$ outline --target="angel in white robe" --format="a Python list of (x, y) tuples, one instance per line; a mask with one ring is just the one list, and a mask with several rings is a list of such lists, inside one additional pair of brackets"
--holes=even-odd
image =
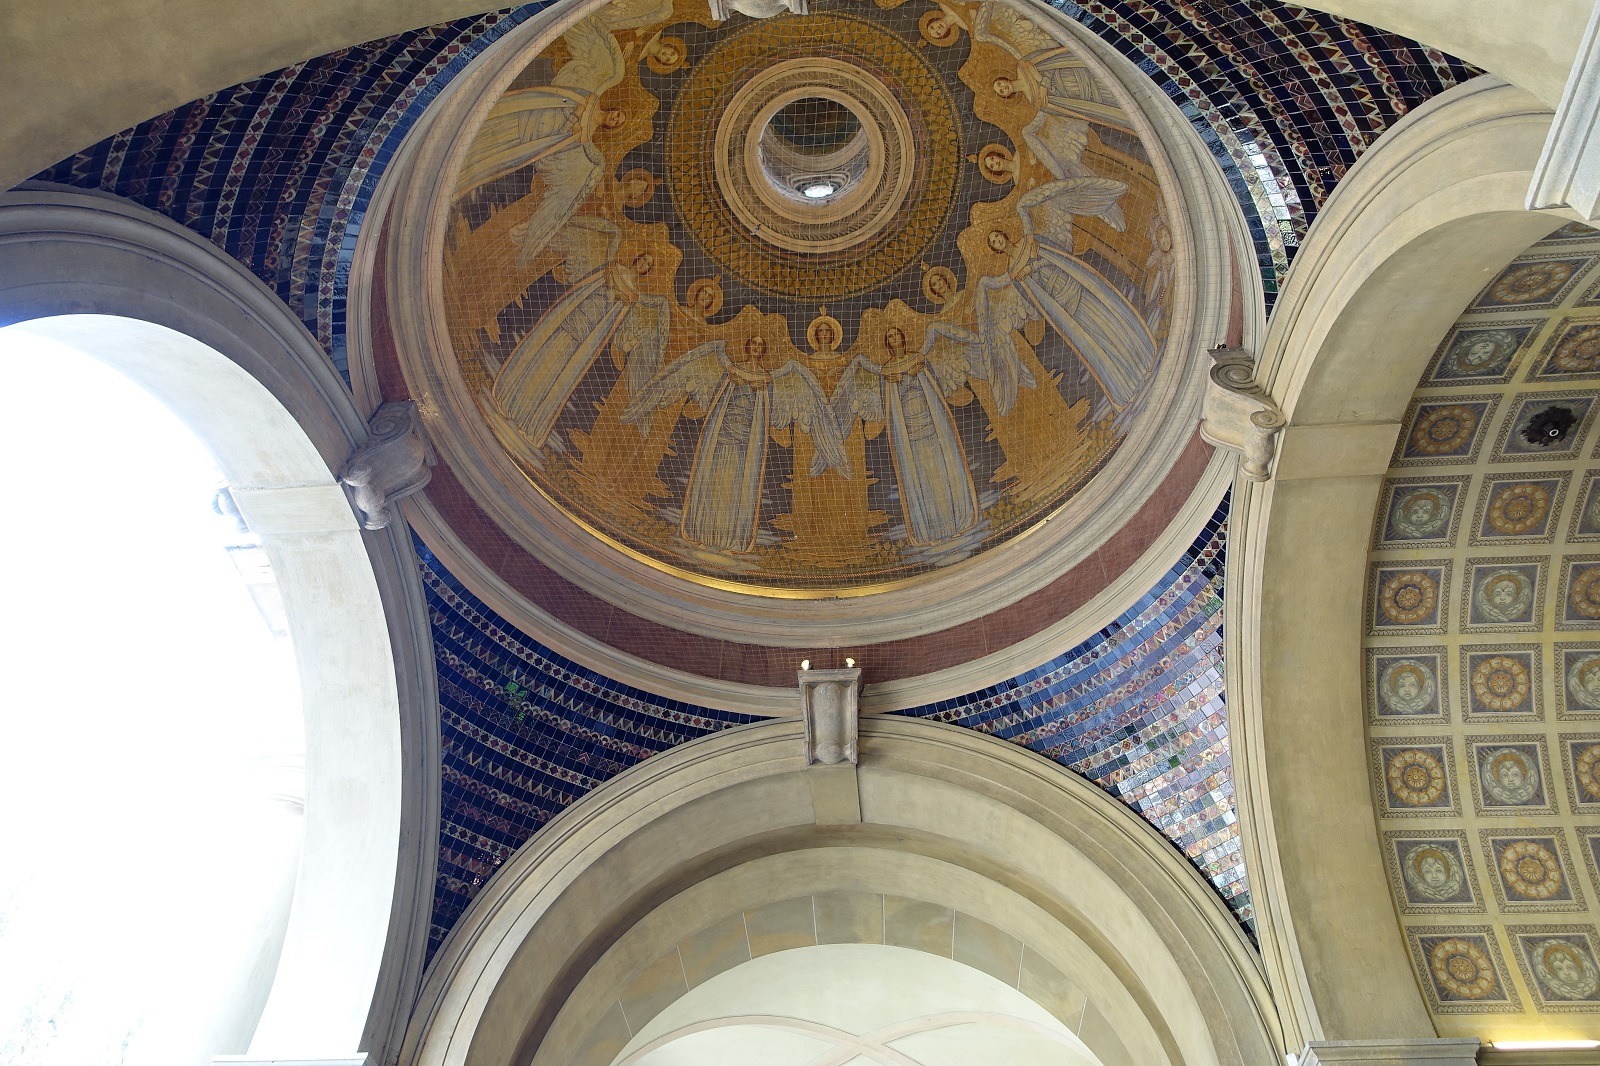
[(904, 331), (892, 326), (883, 336), (891, 359), (880, 367), (859, 354), (846, 369), (834, 391), (831, 405), (841, 438), (847, 437), (856, 421), (884, 423), (887, 427), (897, 486), (909, 540), (916, 545), (936, 544), (962, 535), (979, 525), (981, 514), (970, 470), (946, 397), (963, 387), (971, 377), (983, 377), (982, 345), (974, 333), (938, 321), (930, 325), (921, 351), (909, 354)]
[(1017, 60), (1016, 78), (999, 77), (991, 85), (996, 95), (1007, 99), (1019, 92), (1044, 114), (1063, 120), (1084, 120), (1110, 126), (1132, 133), (1137, 133), (1127, 113), (1082, 58), (1003, 0), (984, 0), (976, 15), (971, 29), (973, 40), (1001, 47)]
[(626, 267), (613, 261), (621, 233), (615, 225), (603, 219), (583, 217), (571, 221), (553, 243), (562, 255), (562, 274), (576, 280), (518, 344), (495, 378), (490, 398), (503, 442), (507, 426), (535, 449), (542, 448), (576, 387), (608, 346), (620, 353), (629, 396), (635, 395), (658, 371), (669, 340), (671, 303), (667, 298), (639, 292), (639, 281), (654, 268), (653, 256), (643, 252)]
[(809, 435), (814, 451), (810, 472), (815, 477), (830, 467), (850, 478), (851, 471), (820, 386), (810, 371), (792, 360), (770, 374), (758, 365), (767, 348), (760, 336), (746, 340), (743, 363), (730, 361), (725, 340), (712, 340), (699, 345), (656, 376), (625, 409), (621, 420), (638, 426), (646, 437), (655, 412), (685, 398), (708, 410), (696, 450), (683, 503), (680, 533), (686, 541), (717, 550), (747, 552), (755, 548), (769, 433), (793, 426)]
[(542, 198), (530, 218), (510, 230), (519, 247), (519, 266), (531, 263), (596, 188), (606, 170), (605, 158), (593, 142), (596, 127), (616, 128), (623, 124), (626, 115), (619, 109), (602, 110), (599, 105), (601, 94), (620, 83), (625, 73), (625, 52), (598, 13), (580, 20), (562, 35), (572, 56), (555, 74), (550, 85), (508, 92), (495, 104), (471, 146), (455, 187), (458, 199), (486, 183), (532, 165)]
[[(1113, 217), (1108, 210), (1126, 190), (1125, 184), (1108, 178), (1072, 177), (1045, 183), (1025, 193), (1017, 202), (1023, 240), (1014, 244), (1002, 230), (992, 230), (986, 241), (992, 251), (1010, 256), (1007, 274), (979, 279), (973, 304), (986, 359), (993, 367), (1022, 358), (1013, 331), (1042, 317), (1077, 353), (1094, 376), (1114, 410), (1120, 413), (1137, 398), (1139, 390), (1155, 367), (1156, 345), (1140, 313), (1117, 288), (1071, 253), (1073, 215), (1104, 217), (1120, 230), (1120, 212)], [(1010, 409), (998, 379), (993, 379), (996, 407), (1002, 415)]]

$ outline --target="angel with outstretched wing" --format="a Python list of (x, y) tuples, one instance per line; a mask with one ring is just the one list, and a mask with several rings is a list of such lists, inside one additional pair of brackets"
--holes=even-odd
[[(1015, 404), (1019, 388), (1034, 388), (1036, 382), (1029, 368), (1023, 363), (1013, 333), (1040, 316), (1038, 310), (1018, 289), (1011, 274), (979, 278), (974, 293), (974, 314), (979, 340), (977, 348), (980, 373), (974, 374), (989, 382), (996, 415), (1008, 415)], [(996, 251), (1006, 251), (1008, 238), (1000, 230), (989, 234), (989, 246)]]
[(840, 440), (848, 439), (857, 420), (868, 424), (883, 423), (885, 416), (883, 392), (884, 384), (881, 369), (863, 355), (856, 355), (846, 367), (835, 386), (829, 402), (829, 409)]
[(1095, 215), (1121, 226), (1121, 212), (1111, 213), (1125, 187), (1109, 178), (1066, 178), (1039, 186), (1020, 197), (1018, 208), (1023, 240), (1015, 244), (1001, 231), (990, 232), (989, 248), (1012, 256), (1006, 276), (980, 278), (976, 308), (986, 356), (992, 361), (1002, 358), (1001, 349), (1008, 343), (1018, 361), (1012, 329), (1040, 317), (1075, 351), (1099, 383), (1109, 403), (1119, 412), (1131, 404), (1155, 367), (1156, 345), (1143, 318), (1121, 291), (1071, 252), (1071, 216)]
[(624, 265), (615, 261), (621, 233), (613, 223), (600, 218), (578, 217), (565, 226), (552, 243), (563, 259), (559, 275), (571, 285), (522, 339), (501, 368), (490, 391), (491, 419), (497, 434), (518, 455), (535, 462), (577, 386), (609, 344), (616, 347), (623, 359), (624, 377), (631, 387), (647, 382), (665, 354), (669, 338), (670, 304), (666, 299), (641, 292), (641, 282), (654, 268), (654, 258), (646, 251)]
[(782, 430), (795, 424), (810, 437), (814, 451), (809, 473), (815, 478), (831, 467), (847, 479), (852, 477), (852, 471), (843, 449), (843, 444), (826, 397), (812, 371), (798, 363), (791, 361), (772, 373), (769, 387), (772, 395), (770, 425), (775, 430)]
[(706, 342), (690, 350), (669, 366), (659, 371), (637, 390), (630, 389), (630, 401), (621, 415), (622, 422), (637, 426), (642, 437), (649, 437), (655, 413), (685, 398), (702, 409), (710, 407), (712, 398), (723, 383), (731, 366), (726, 349), (726, 341), (718, 339)]
[(964, 535), (978, 525), (981, 517), (976, 490), (947, 397), (964, 387), (981, 357), (981, 341), (975, 333), (936, 321), (928, 326), (922, 347), (915, 354), (907, 350), (905, 332), (893, 326), (883, 336), (890, 360), (875, 370), (883, 377), (883, 410), (908, 538), (915, 544), (934, 544)]
[(456, 185), (456, 196), (464, 196), (485, 184), (532, 165), (536, 173), (531, 189), (541, 194), (538, 206), (528, 220), (512, 228), (511, 235), (519, 247), (519, 265), (530, 264), (598, 185), (605, 171), (605, 158), (593, 142), (597, 126), (618, 127), (626, 117), (619, 110), (604, 111), (598, 106), (601, 94), (620, 83), (625, 72), (625, 52), (600, 17), (593, 14), (575, 24), (562, 35), (572, 57), (554, 74), (550, 85), (509, 92), (496, 103), (471, 146)]

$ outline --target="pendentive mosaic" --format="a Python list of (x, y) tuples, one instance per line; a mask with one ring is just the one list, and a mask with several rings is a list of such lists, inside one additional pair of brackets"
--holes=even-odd
[[(1177, 845), (1215, 887), (1248, 929), (1254, 925), (1238, 836), (1223, 695), (1221, 617), (1225, 505), (1181, 560), (1146, 596), (1100, 633), (1047, 663), (997, 686), (903, 713), (978, 729), (1039, 752), (1096, 783), (1139, 813)], [(440, 687), (443, 764), (441, 846), (429, 950), (435, 950), (483, 884), (518, 847), (566, 806), (622, 770), (676, 744), (755, 718), (696, 707), (622, 685), (564, 659), (508, 625), (472, 595), (418, 542), (435, 634)]]
[(1391, 886), (1428, 1004), (1436, 1014), (1600, 1012), (1600, 970), (1594, 956), (1594, 925), (1517, 925), (1530, 914), (1593, 920), (1600, 895), (1599, 837), (1574, 820), (1600, 813), (1600, 736), (1589, 723), (1600, 721), (1600, 642), (1583, 639), (1600, 618), (1600, 556), (1586, 554), (1600, 534), (1593, 411), (1597, 397), (1592, 336), (1600, 335), (1600, 309), (1584, 309), (1583, 296), (1600, 276), (1600, 234), (1577, 225), (1565, 227), (1514, 261), (1479, 294), (1438, 346), (1405, 417), (1373, 529), (1365, 662), (1372, 779)]

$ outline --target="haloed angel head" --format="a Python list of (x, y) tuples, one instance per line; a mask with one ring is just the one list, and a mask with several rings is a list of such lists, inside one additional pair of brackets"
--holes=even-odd
[(604, 111), (601, 117), (601, 125), (607, 129), (615, 129), (621, 127), (626, 121), (626, 112), (618, 108), (612, 108)]
[(1016, 87), (1011, 78), (1001, 76), (995, 79), (992, 85), (993, 90), (995, 94), (1003, 99), (1007, 99), (1014, 95), (1016, 91)]
[(745, 341), (744, 348), (745, 357), (752, 361), (758, 361), (766, 354), (767, 346), (765, 339), (758, 335), (749, 338)]
[(1004, 253), (1008, 250), (1010, 242), (1008, 237), (1003, 231), (993, 230), (988, 235), (986, 240), (989, 248), (996, 253)]
[(906, 337), (903, 331), (897, 327), (892, 327), (884, 332), (884, 342), (887, 349), (892, 353), (902, 353), (906, 348)]
[(642, 252), (634, 258), (633, 263), (634, 270), (637, 275), (642, 276), (649, 274), (653, 268), (654, 264), (654, 258), (649, 252)]

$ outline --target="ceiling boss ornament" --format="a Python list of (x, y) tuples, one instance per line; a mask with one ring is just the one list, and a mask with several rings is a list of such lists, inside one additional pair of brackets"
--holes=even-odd
[(770, 595), (855, 593), (920, 579), (1014, 539), (1059, 510), (1103, 471), (1141, 418), (1160, 419), (1150, 401), (1174, 315), (1172, 209), (1163, 190), (1160, 151), (1102, 72), (1077, 46), (1000, 0), (972, 4), (833, 0), (794, 5), (621, 0), (585, 12), (549, 36), (463, 136), (439, 253), (451, 366), (429, 378), (459, 382), (480, 422), (451, 438), (496, 443), (536, 493), (611, 547), (672, 575)]

